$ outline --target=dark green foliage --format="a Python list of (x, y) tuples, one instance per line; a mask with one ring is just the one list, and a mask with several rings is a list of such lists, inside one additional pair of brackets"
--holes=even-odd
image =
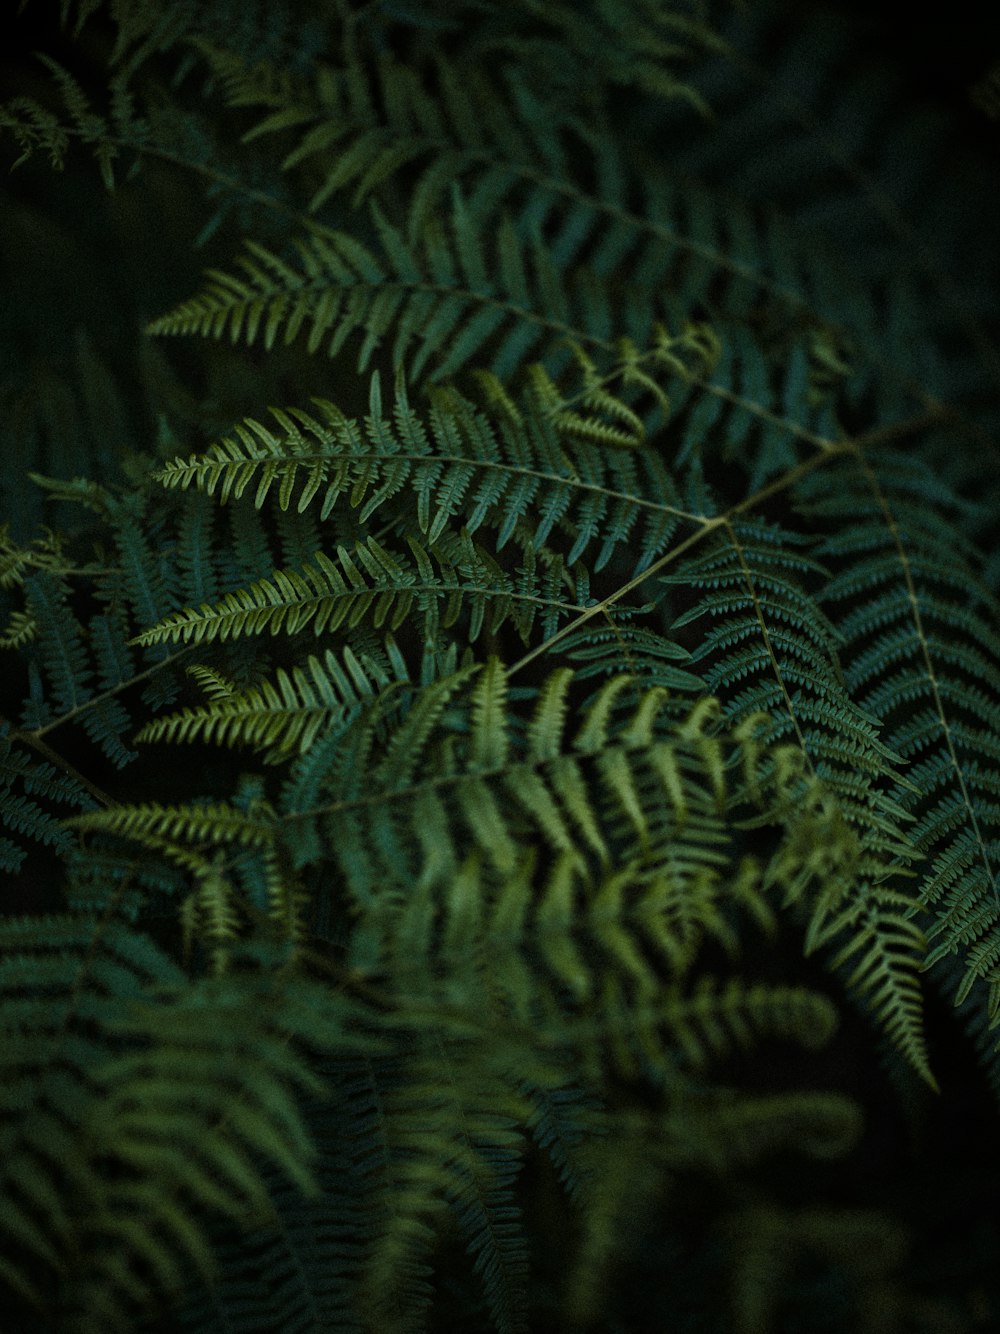
[[(0, 257), (12, 296), (0, 318), (4, 510), (0, 535), (0, 865), (11, 887), (0, 925), (0, 1287), (10, 1328), (65, 1334), (419, 1334), (439, 1331), (970, 1331), (1000, 1322), (990, 1217), (964, 1218), (962, 1201), (1000, 1189), (995, 1142), (1000, 961), (1000, 662), (996, 249), (980, 225), (998, 206), (984, 158), (852, 56), (860, 30), (823, 9), (678, 0), (453, 0), (67, 1), (41, 63), (11, 66), (0, 129), (19, 170), (7, 188)], [(959, 1235), (963, 1259), (934, 1259), (934, 1226)]]

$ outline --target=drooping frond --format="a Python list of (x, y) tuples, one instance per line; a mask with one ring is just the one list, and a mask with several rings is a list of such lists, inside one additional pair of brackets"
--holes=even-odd
[(492, 1326), (505, 1334), (527, 1334), (528, 1257), (522, 1241), (521, 1213), (512, 1190), (524, 1157), (522, 1126), (529, 1113), (529, 1105), (499, 1061), (472, 1079), (460, 1046), (452, 1047), (434, 1033), (421, 1034), (419, 1026), (411, 1039), (414, 1048), (407, 1063), (407, 1081), (386, 1090), (387, 1195), (384, 1232), (376, 1238), (362, 1279), (361, 1306), (372, 1326), (403, 1334), (423, 1328), (425, 1305), (422, 1278), (429, 1249), (444, 1218), (450, 1215), (478, 1272)]
[(862, 855), (854, 878), (830, 877), (810, 916), (807, 944), (811, 949), (844, 933), (834, 964), (852, 963), (849, 983), (864, 993), (901, 1053), (929, 1079), (917, 975), (923, 949), (922, 934), (910, 919), (914, 901), (904, 878), (917, 855), (904, 829), (908, 813), (890, 791), (904, 782), (899, 771), (903, 760), (880, 739), (879, 711), (867, 709), (847, 687), (838, 659), (840, 633), (821, 611), (820, 590), (827, 573), (808, 552), (811, 541), (757, 519), (730, 523), (709, 550), (689, 560), (664, 582), (705, 590), (700, 600), (674, 623), (674, 632), (696, 621), (709, 620), (691, 657), (702, 664), (708, 686), (722, 695), (727, 716), (740, 721), (762, 710), (772, 715), (778, 736), (793, 735), (816, 773), (836, 798), (839, 816), (857, 831)]
[(836, 486), (806, 492), (804, 507), (817, 526), (836, 525), (819, 550), (835, 572), (825, 591), (824, 604), (839, 613), (844, 681), (864, 709), (884, 721), (886, 739), (907, 762), (906, 781), (895, 786), (894, 800), (915, 819), (910, 836), (924, 860), (918, 902), (930, 910), (928, 966), (959, 950), (966, 970), (956, 999), (959, 1004), (979, 981), (988, 984), (991, 1014), (1000, 1006), (997, 965), (1000, 960), (1000, 704), (1000, 610), (977, 576), (973, 553), (946, 517), (948, 499), (940, 484), (916, 458), (873, 451), (838, 468)]
[[(307, 1334), (320, 1320), (349, 1334), (363, 1334), (366, 1322), (356, 1300), (358, 1280), (371, 1244), (388, 1212), (381, 1191), (387, 1158), (384, 1130), (386, 1090), (398, 1081), (398, 1060), (368, 1053), (327, 1058), (318, 1065), (325, 1086), (319, 1094), (303, 1098), (300, 1111), (316, 1150), (313, 1174), (318, 1189), (307, 1197), (274, 1166), (263, 1168), (273, 1213), (251, 1229), (230, 1226), (216, 1229), (211, 1240), (220, 1265), (211, 1282), (194, 1285), (170, 1316), (179, 1328), (253, 1330), (280, 1329), (291, 1334)], [(415, 1274), (395, 1274), (394, 1281), (419, 1288), (422, 1300), (413, 1303), (426, 1310), (429, 1285)]]

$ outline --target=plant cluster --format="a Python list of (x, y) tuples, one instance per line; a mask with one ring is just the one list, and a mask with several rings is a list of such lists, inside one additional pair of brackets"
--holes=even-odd
[(972, 1331), (1000, 1318), (1000, 1290), (987, 1265), (1000, 1228), (972, 1202), (957, 1259), (932, 1225), (999, 1183), (987, 1083), (1000, 1088), (1000, 690), (997, 255), (982, 227), (998, 203), (983, 157), (855, 57), (856, 27), (827, 11), (689, 0), (270, 0), (68, 0), (42, 60), (9, 67), (0, 130), (12, 163), (0, 250), (11, 297), (2, 321), (0, 863), (12, 886), (0, 924), (0, 1282), (12, 1329), (81, 1334), (175, 1329), (196, 1334), (417, 1334), (421, 1331)]

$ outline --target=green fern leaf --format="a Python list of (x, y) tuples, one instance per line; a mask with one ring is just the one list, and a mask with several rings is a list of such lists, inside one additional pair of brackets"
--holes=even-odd
[[(988, 984), (991, 1013), (1000, 1005), (995, 965), (1000, 958), (1000, 830), (995, 799), (1000, 777), (998, 766), (1000, 618), (995, 602), (977, 579), (973, 553), (947, 518), (947, 499), (940, 482), (912, 457), (873, 451), (841, 466), (836, 487), (820, 496), (810, 487), (803, 503), (819, 524), (835, 518), (840, 532), (825, 539), (824, 550), (838, 568), (825, 593), (829, 605), (851, 607), (841, 620), (845, 679), (866, 708), (886, 721), (887, 738), (908, 762), (907, 784), (897, 784), (894, 798), (915, 820), (911, 838), (925, 859), (917, 903), (930, 909), (928, 967), (955, 951), (962, 951), (966, 968), (957, 1003), (980, 981)], [(867, 594), (861, 606), (850, 606), (862, 586)], [(852, 524), (842, 522), (849, 509)]]
[(268, 813), (260, 809), (252, 813), (246, 813), (227, 803), (217, 802), (198, 805), (168, 807), (153, 803), (131, 807), (123, 805), (71, 818), (67, 823), (84, 831), (103, 830), (141, 841), (148, 837), (173, 841), (186, 840), (204, 844), (227, 843), (244, 846), (267, 846), (274, 838), (273, 820)]
[(258, 687), (240, 691), (222, 681), (208, 669), (195, 666), (187, 669), (215, 697), (208, 706), (154, 719), (136, 734), (136, 742), (188, 743), (199, 739), (225, 745), (246, 744), (262, 750), (267, 763), (275, 763), (308, 750), (321, 731), (344, 730), (364, 701), (369, 700), (391, 681), (376, 664), (367, 670), (347, 646), (343, 651), (343, 665), (329, 649), (321, 659), (311, 654), (303, 666), (296, 666), (289, 672), (279, 669), (273, 682), (264, 682)]
[[(914, 896), (892, 886), (893, 873), (902, 879), (916, 854), (902, 828), (908, 817), (904, 806), (885, 791), (888, 784), (900, 785), (902, 758), (878, 739), (877, 711), (862, 708), (845, 688), (838, 661), (838, 631), (821, 612), (816, 588), (825, 571), (799, 549), (807, 542), (759, 521), (739, 520), (714, 547), (665, 580), (709, 589), (701, 601), (675, 623), (675, 629), (707, 616), (715, 621), (692, 656), (709, 664), (704, 676), (710, 689), (722, 691), (727, 717), (740, 721), (762, 711), (772, 715), (777, 737), (793, 735), (816, 773), (836, 800), (840, 814), (857, 833), (860, 855), (853, 881), (828, 874), (823, 896), (811, 906), (806, 948), (815, 948), (846, 927), (852, 934), (861, 920), (870, 924), (867, 954), (852, 976), (855, 984), (878, 985), (873, 1007), (907, 1059), (931, 1082), (922, 1028), (916, 977), (924, 944), (920, 932), (900, 927), (901, 904), (914, 905)], [(838, 959), (845, 961), (862, 938), (851, 934)], [(825, 837), (833, 828), (824, 815)]]
[(316, 636), (343, 626), (354, 627), (370, 614), (373, 626), (396, 629), (416, 607), (430, 625), (452, 626), (467, 603), (470, 613), (468, 636), (474, 642), (485, 624), (494, 632), (509, 619), (526, 642), (537, 615), (547, 633), (561, 616), (581, 610), (581, 603), (562, 599), (557, 592), (558, 568), (539, 585), (529, 549), (525, 567), (514, 580), (464, 533), (426, 548), (409, 539), (411, 558), (390, 552), (372, 537), (351, 552), (341, 545), (335, 561), (320, 551), (302, 571), (284, 570), (222, 599), (220, 603), (173, 614), (131, 641), (141, 645), (174, 642), (204, 643), (263, 632), (291, 634), (310, 626)]
[[(643, 525), (637, 568), (644, 568), (668, 543), (679, 521), (686, 516), (669, 475), (652, 451), (630, 456), (593, 446), (593, 441), (608, 443), (596, 418), (583, 436), (560, 415), (567, 400), (545, 376), (526, 390), (524, 413), (515, 407), (496, 429), (470, 401), (453, 391), (433, 391), (427, 424), (411, 409), (401, 376), (397, 378), (394, 425), (385, 419), (378, 377), (374, 375), (370, 384), (370, 414), (361, 427), (328, 402), (318, 401), (319, 420), (300, 410), (274, 411), (280, 434), (250, 419), (207, 453), (168, 464), (157, 476), (167, 487), (197, 487), (226, 501), (251, 492), (258, 509), (276, 490), (279, 509), (304, 511), (318, 502), (321, 523), (345, 496), (364, 522), (406, 488), (415, 493), (419, 526), (433, 544), (457, 514), (462, 514), (470, 535), (486, 524), (499, 530), (498, 549), (503, 549), (522, 521), (539, 514), (531, 543), (538, 550), (556, 527), (574, 535), (567, 561), (574, 563), (599, 533), (602, 542), (593, 567), (602, 569), (617, 550), (633, 544), (636, 524)], [(674, 356), (666, 337), (651, 356)], [(601, 406), (611, 403), (632, 412), (602, 388)], [(574, 407), (573, 423), (585, 422)]]

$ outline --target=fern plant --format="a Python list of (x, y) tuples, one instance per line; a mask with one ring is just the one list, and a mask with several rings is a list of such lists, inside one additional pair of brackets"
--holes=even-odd
[[(0, 930), (4, 1081), (0, 1282), (17, 1328), (58, 1331), (413, 1332), (448, 1330), (970, 1330), (1000, 1316), (989, 1214), (965, 1213), (963, 1262), (949, 1261), (933, 1219), (998, 1181), (992, 1106), (973, 1081), (1000, 1083), (1000, 622), (997, 599), (995, 254), (965, 223), (996, 205), (979, 161), (956, 216), (912, 203), (938, 149), (957, 165), (962, 144), (924, 128), (847, 57), (857, 32), (830, 13), (666, 0), (272, 4), (65, 0), (59, 44), (16, 72), (0, 121), (16, 161), (4, 262), (37, 277), (42, 223), (85, 293), (79, 330), (67, 329), (40, 284), (4, 337), (5, 430), (13, 443), (0, 542), (6, 697), (0, 728), (0, 860), (12, 887)], [(113, 332), (97, 332), (103, 260), (73, 263), (72, 213), (136, 268)], [(916, 165), (910, 180), (865, 132), (889, 114)], [(63, 354), (40, 353), (54, 320)], [(982, 1136), (956, 1119), (973, 1104)]]

